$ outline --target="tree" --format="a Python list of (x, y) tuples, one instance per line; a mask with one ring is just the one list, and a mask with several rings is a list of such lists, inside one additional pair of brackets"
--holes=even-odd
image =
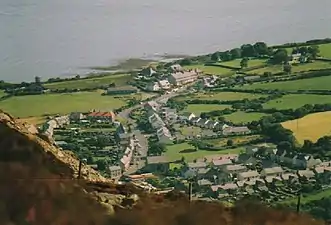
[(283, 66), (283, 70), (285, 73), (290, 74), (292, 71), (292, 66), (289, 64), (287, 64)]
[(248, 57), (247, 59), (246, 57), (242, 59), (240, 63), (241, 68), (244, 69), (242, 68), (247, 68), (248, 66)]
[(258, 55), (269, 55), (270, 53), (269, 49), (266, 43), (262, 42), (258, 42), (256, 43), (255, 43), (253, 47), (254, 47), (255, 50)]
[(278, 50), (274, 52), (272, 60), (272, 63), (277, 64), (281, 64), (288, 61), (288, 55), (286, 50), (284, 49), (278, 49)]
[(107, 164), (108, 164), (106, 160), (104, 159), (99, 159), (99, 161), (98, 159), (96, 163), (98, 167), (98, 170), (106, 170)]
[(164, 152), (166, 151), (166, 146), (164, 144), (160, 143), (152, 143), (149, 147), (148, 153), (150, 154), (148, 155), (159, 156)]
[(235, 48), (231, 50), (230, 53), (232, 55), (232, 59), (234, 59), (241, 58), (242, 54), (242, 52), (240, 48)]
[(35, 79), (35, 83), (39, 85), (41, 84), (41, 78), (38, 76), (36, 76)]
[(216, 52), (211, 55), (211, 60), (216, 62), (220, 60), (220, 56), (219, 52)]
[(182, 66), (191, 65), (192, 63), (191, 59), (187, 58), (186, 58), (182, 60), (181, 59), (180, 64)]
[(308, 52), (314, 60), (318, 55), (320, 51), (319, 48), (319, 46), (317, 45), (312, 46), (308, 47), (307, 52), (308, 50)]
[(221, 60), (224, 61), (228, 61), (232, 60), (232, 56), (230, 52), (231, 51), (228, 51), (224, 52), (220, 52), (219, 55)]
[(257, 56), (257, 53), (253, 45), (249, 44), (245, 44), (241, 46), (242, 53), (242, 57), (253, 57)]
[(233, 146), (234, 143), (232, 139), (228, 139), (227, 142), (227, 146)]

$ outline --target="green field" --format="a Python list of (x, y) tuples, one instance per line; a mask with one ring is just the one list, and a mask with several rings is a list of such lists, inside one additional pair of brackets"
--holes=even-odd
[(250, 85), (245, 85), (240, 89), (250, 89), (248, 90), (257, 89), (266, 89), (273, 90), (271, 89), (288, 90), (330, 90), (331, 88), (330, 84), (331, 80), (331, 76), (323, 76), (325, 77), (320, 77), (304, 79), (299, 80), (287, 81), (268, 83), (257, 83)]
[[(308, 194), (307, 196), (302, 196), (301, 201), (302, 204), (308, 203), (312, 201), (319, 200), (326, 197), (330, 197), (331, 195), (331, 188), (312, 194)], [(282, 201), (281, 203), (284, 204), (289, 204), (293, 203), (293, 204), (297, 203), (297, 196), (296, 198), (292, 198), (287, 200)]]
[(220, 67), (214, 66), (206, 66), (202, 64), (199, 64), (197, 65), (184, 66), (185, 69), (195, 69), (195, 68), (199, 69), (205, 73), (208, 74), (219, 75), (230, 76), (236, 73), (232, 70)]
[(189, 152), (185, 153), (180, 151), (191, 149), (193, 150), (194, 148), (193, 146), (187, 143), (180, 143), (182, 144), (177, 144), (169, 146), (167, 146), (167, 150), (165, 154), (168, 158), (169, 160), (173, 161), (180, 160), (183, 156), (187, 162), (191, 162), (196, 159), (201, 158), (202, 158), (207, 155), (222, 154), (236, 154), (241, 152), (244, 148), (229, 149), (217, 151), (211, 151), (201, 150)]
[(121, 107), (127, 103), (122, 99), (116, 98), (109, 96), (101, 96), (101, 94), (97, 92), (79, 92), (81, 93), (59, 94), (29, 95), (30, 96), (17, 96), (9, 98), (0, 102), (0, 108), (8, 112), (17, 117), (23, 117), (40, 116), (44, 114), (62, 114), (69, 113), (75, 111), (88, 111), (92, 109), (109, 110)]
[[(250, 59), (248, 62), (248, 66), (247, 68), (258, 66), (261, 66), (266, 64), (266, 60), (260, 59)], [(236, 67), (240, 68), (240, 63), (242, 59), (237, 59), (235, 60), (223, 62), (218, 63), (221, 65), (227, 66)]]
[(250, 74), (255, 74), (262, 75), (266, 72), (269, 72), (273, 74), (278, 73), (284, 72), (283, 71), (283, 66), (279, 65), (270, 65), (270, 66), (262, 68), (249, 71)]
[(303, 94), (290, 94), (277, 99), (272, 100), (264, 104), (263, 107), (269, 109), (269, 108), (284, 109), (294, 109), (299, 108), (306, 104), (324, 104), (331, 103), (331, 95), (323, 95)]
[(191, 112), (197, 115), (200, 115), (200, 113), (205, 112), (215, 111), (218, 110), (222, 110), (227, 108), (231, 108), (231, 106), (230, 105), (226, 105), (210, 104), (189, 104), (184, 110), (184, 111)]
[(247, 123), (253, 121), (257, 121), (263, 117), (263, 116), (267, 116), (267, 114), (261, 113), (248, 113), (241, 111), (240, 111), (227, 115), (224, 116), (227, 121), (230, 121), (234, 123)]
[(329, 44), (327, 44), (319, 45), (320, 53), (321, 56), (326, 58), (330, 58), (331, 60), (331, 43)]
[(130, 75), (126, 74), (119, 74), (115, 75), (110, 75), (102, 77), (92, 77), (88, 79), (83, 79), (67, 81), (58, 82), (52, 83), (48, 83), (44, 84), (45, 87), (49, 89), (77, 89), (92, 88), (96, 88), (105, 85), (113, 83), (117, 86), (125, 85), (126, 83), (132, 79)]
[(251, 99), (256, 99), (262, 97), (264, 95), (247, 93), (237, 92), (206, 92), (204, 93), (200, 93), (192, 94), (185, 96), (176, 98), (176, 100), (182, 101), (185, 100), (199, 99), (200, 100), (213, 100), (230, 101), (246, 99), (253, 100)]
[(6, 95), (6, 93), (2, 90), (0, 90), (0, 98)]

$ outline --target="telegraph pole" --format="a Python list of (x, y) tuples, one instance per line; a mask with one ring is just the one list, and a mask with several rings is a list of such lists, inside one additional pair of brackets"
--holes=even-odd
[(82, 163), (88, 161), (85, 159), (81, 159), (83, 160), (79, 160), (78, 176), (77, 178), (78, 180), (81, 179), (81, 175)]
[(190, 181), (189, 184), (189, 188), (188, 193), (189, 191), (188, 195), (189, 193), (189, 200), (191, 203), (192, 199), (192, 181)]
[(301, 188), (298, 193), (297, 208), (297, 214), (301, 213), (300, 212), (301, 197)]

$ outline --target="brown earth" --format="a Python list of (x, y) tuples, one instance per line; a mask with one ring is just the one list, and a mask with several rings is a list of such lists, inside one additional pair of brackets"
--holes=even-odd
[[(260, 225), (316, 225), (323, 224), (305, 215), (298, 215), (292, 212), (276, 210), (251, 201), (242, 201), (234, 207), (229, 208), (217, 203), (199, 201), (189, 202), (186, 196), (180, 193), (174, 192), (163, 195), (157, 195), (144, 192), (130, 185), (115, 185), (87, 166), (83, 166), (82, 172), (83, 176), (82, 180), (77, 181), (78, 161), (72, 153), (62, 151), (56, 148), (53, 142), (42, 135), (31, 133), (29, 127), (15, 120), (7, 114), (0, 112), (0, 225), (10, 225), (32, 224), (39, 225), (107, 225), (170, 225), (174, 224), (179, 225)], [(139, 196), (139, 201), (135, 200), (130, 196), (134, 194)]]

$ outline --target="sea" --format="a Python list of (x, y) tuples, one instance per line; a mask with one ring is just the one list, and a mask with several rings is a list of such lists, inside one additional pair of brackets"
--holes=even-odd
[(202, 0), (0, 0), (0, 80), (13, 82), (32, 81), (35, 76), (39, 76), (44, 80), (51, 77), (68, 76), (79, 73), (86, 73), (89, 67), (116, 65), (120, 61), (130, 58), (146, 58), (164, 54), (175, 54), (194, 55), (224, 50), (242, 45), (244, 43), (252, 43), (258, 41), (264, 41), (270, 44), (301, 41), (318, 38), (331, 37), (331, 0)]

